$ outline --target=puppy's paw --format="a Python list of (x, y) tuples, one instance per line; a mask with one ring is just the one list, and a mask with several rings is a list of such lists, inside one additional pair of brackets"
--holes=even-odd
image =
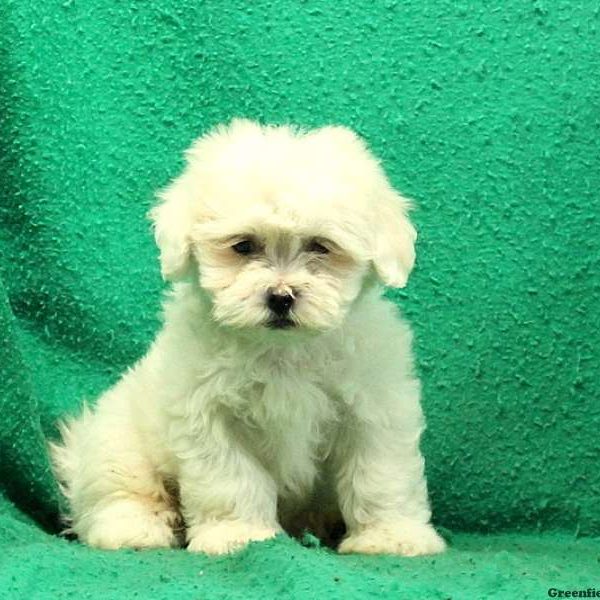
[(431, 525), (407, 520), (402, 520), (395, 523), (383, 523), (371, 525), (359, 531), (350, 533), (341, 543), (338, 549), (340, 553), (380, 554), (390, 554), (410, 557), (422, 555), (435, 554), (445, 551), (446, 545), (444, 541)]
[(238, 520), (225, 520), (221, 521), (211, 521), (191, 527), (188, 532), (189, 543), (187, 549), (192, 552), (201, 552), (214, 555), (230, 553), (241, 549), (251, 541), (261, 541), (272, 538), (282, 531), (277, 527), (267, 527), (263, 525), (250, 523)]
[(132, 500), (119, 500), (106, 506), (91, 516), (91, 523), (85, 532), (80, 535), (81, 539), (92, 546), (104, 549), (172, 547), (177, 545), (177, 540), (172, 527), (176, 522), (178, 517), (175, 512), (167, 510), (153, 510), (144, 503)]

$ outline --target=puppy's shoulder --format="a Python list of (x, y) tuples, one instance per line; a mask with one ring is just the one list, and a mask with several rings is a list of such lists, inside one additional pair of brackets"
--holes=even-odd
[(355, 304), (345, 323), (346, 334), (354, 337), (364, 339), (391, 338), (395, 339), (402, 345), (410, 344), (412, 340), (412, 335), (410, 326), (403, 316), (398, 306), (383, 296), (383, 289), (373, 286), (362, 295)]

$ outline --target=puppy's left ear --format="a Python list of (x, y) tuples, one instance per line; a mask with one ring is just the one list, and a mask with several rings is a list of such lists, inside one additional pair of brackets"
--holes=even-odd
[(174, 281), (184, 278), (189, 272), (191, 267), (191, 231), (192, 223), (191, 208), (192, 190), (186, 176), (182, 175), (164, 190), (158, 193), (160, 203), (149, 212), (149, 217), (153, 223), (156, 243), (160, 251), (161, 274), (165, 280)]
[(391, 287), (401, 288), (405, 286), (415, 261), (415, 243), (417, 236), (417, 232), (409, 220), (408, 213), (410, 206), (410, 202), (401, 196), (387, 184), (379, 193), (377, 213), (374, 225), (373, 256), (373, 263), (376, 271), (383, 283)]
[[(393, 287), (405, 287), (415, 260), (415, 251), (414, 247), (417, 234), (407, 215), (412, 204), (393, 189), (379, 163), (370, 152), (365, 142), (351, 130), (342, 126), (328, 126), (317, 130), (308, 136), (321, 141), (321, 147), (325, 145), (331, 147), (331, 153), (357, 157), (356, 165), (370, 165), (364, 179), (368, 181), (374, 181), (374, 188), (368, 196), (372, 201), (371, 209), (373, 217), (371, 225), (373, 235), (370, 241), (372, 262), (379, 277), (384, 284)], [(356, 176), (360, 177), (360, 170)]]

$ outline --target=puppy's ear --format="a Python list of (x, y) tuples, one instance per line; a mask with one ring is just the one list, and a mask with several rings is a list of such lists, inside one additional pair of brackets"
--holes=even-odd
[(158, 193), (159, 204), (149, 211), (149, 217), (153, 223), (156, 242), (160, 252), (161, 274), (165, 280), (174, 281), (184, 278), (189, 272), (191, 265), (191, 230), (193, 221), (190, 208), (192, 191), (187, 178), (183, 174), (164, 190)]
[(373, 263), (376, 271), (383, 283), (391, 287), (401, 288), (405, 286), (415, 261), (415, 244), (417, 233), (408, 218), (410, 203), (387, 185), (379, 194), (373, 241)]
[(374, 190), (368, 194), (372, 199), (372, 212), (374, 216), (372, 224), (373, 237), (370, 244), (372, 261), (379, 278), (387, 285), (393, 287), (405, 287), (416, 257), (414, 247), (417, 234), (408, 217), (410, 202), (399, 194), (391, 187), (379, 162), (370, 152), (365, 142), (351, 130), (342, 126), (326, 126), (309, 135), (329, 145), (334, 153), (359, 158), (354, 161), (357, 168), (353, 176), (373, 183)]

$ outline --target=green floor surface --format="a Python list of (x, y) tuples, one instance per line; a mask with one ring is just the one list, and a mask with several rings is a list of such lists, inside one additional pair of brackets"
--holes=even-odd
[(286, 537), (255, 544), (235, 555), (215, 558), (190, 554), (183, 550), (117, 551), (100, 551), (47, 534), (18, 516), (8, 513), (0, 516), (0, 598), (25, 600), (65, 598), (116, 600), (131, 598), (159, 600), (184, 599), (210, 600), (227, 599), (335, 599), (372, 598), (473, 600), (491, 598), (510, 599), (547, 598), (550, 589), (583, 590), (600, 586), (600, 542), (592, 538), (578, 539), (566, 534), (458, 534), (450, 536), (450, 550), (441, 556), (420, 558), (341, 556), (322, 548), (306, 546)]

